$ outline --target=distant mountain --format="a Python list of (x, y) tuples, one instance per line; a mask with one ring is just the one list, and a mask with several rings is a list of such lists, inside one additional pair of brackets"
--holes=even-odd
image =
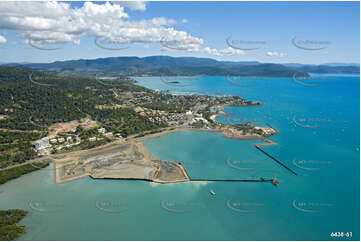
[(360, 67), (360, 64), (358, 63), (326, 63), (323, 65), (332, 66), (353, 66)]
[(29, 69), (54, 73), (64, 75), (80, 75), (93, 76), (97, 75), (116, 76), (159, 76), (163, 75), (167, 76), (184, 75), (188, 76), (195, 75), (229, 75), (252, 76), (285, 77), (289, 77), (295, 74), (298, 76), (309, 76), (308, 73), (359, 73), (359, 67), (350, 65), (343, 65), (339, 66), (335, 65), (309, 65), (293, 63), (285, 64), (263, 63), (255, 61), (231, 62), (233, 61), (219, 61), (209, 58), (183, 57), (157, 56), (143, 57), (145, 58), (133, 57), (114, 57), (93, 59), (89, 60), (85, 59), (65, 61), (59, 61), (51, 63), (12, 64), (8, 65)]
[(286, 63), (288, 64), (283, 64), (284, 66), (296, 69), (297, 70), (302, 72), (313, 73), (346, 73), (353, 74), (360, 73), (360, 68), (359, 64), (353, 63), (330, 63), (319, 65), (304, 64), (292, 63)]
[(17, 63), (13, 62), (9, 63), (10, 62), (0, 62), (0, 66), (3, 65), (12, 66), (24, 64), (30, 64), (30, 62), (15, 62)]
[(299, 76), (308, 76), (308, 74), (280, 64), (265, 63), (261, 63), (254, 61), (237, 62), (225, 61), (218, 61), (214, 59), (207, 58), (185, 57), (155, 56), (141, 58), (137, 57), (119, 57), (101, 58), (90, 60), (85, 59), (65, 61), (59, 61), (51, 63), (14, 64), (10, 65), (23, 68), (41, 71), (45, 71), (57, 74), (68, 75), (83, 75), (92, 76), (96, 75), (119, 76), (137, 76), (184, 75), (188, 76), (195, 75), (230, 75), (253, 76), (285, 77), (292, 76), (295, 72)]

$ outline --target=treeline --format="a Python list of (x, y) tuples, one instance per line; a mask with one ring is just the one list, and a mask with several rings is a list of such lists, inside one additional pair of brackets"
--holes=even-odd
[[(123, 80), (97, 80), (93, 78), (73, 77), (61, 77), (45, 73), (37, 72), (11, 67), (0, 67), (0, 115), (6, 115), (6, 118), (0, 120), (0, 128), (24, 130), (44, 130), (50, 125), (59, 122), (65, 122), (73, 120), (77, 120), (88, 117), (96, 120), (99, 110), (94, 107), (101, 105), (109, 105), (120, 104), (120, 101), (114, 98), (113, 89), (116, 88), (122, 92), (133, 91), (149, 91), (148, 89), (134, 85), (128, 77)], [(139, 120), (142, 124), (144, 121), (141, 116), (127, 111), (116, 112), (113, 116), (119, 117), (119, 115), (130, 115), (133, 121)], [(132, 128), (127, 126), (134, 126), (129, 122), (121, 122), (121, 125), (114, 125), (126, 129), (125, 133), (132, 133)], [(123, 120), (129, 119), (122, 116)], [(36, 81), (35, 85), (32, 81)]]
[(25, 232), (25, 226), (21, 226), (16, 224), (26, 216), (28, 212), (23, 210), (15, 209), (10, 209), (8, 210), (0, 210), (0, 241), (8, 241), (13, 240), (17, 238), (22, 234)]
[(152, 130), (163, 127), (165, 127), (165, 125), (153, 123), (146, 118), (142, 116), (137, 113), (131, 108), (120, 108), (122, 109), (104, 110), (98, 110), (96, 113), (97, 121), (101, 123), (101, 126), (107, 129), (107, 131), (117, 132), (121, 134), (123, 137), (127, 137), (129, 135), (144, 132), (142, 131)]
[(23, 166), (14, 167), (9, 169), (3, 170), (0, 171), (0, 184), (3, 184), (10, 180), (15, 179), (21, 176), (26, 174), (40, 169), (48, 166), (50, 164), (46, 163), (34, 162), (36, 163), (21, 165)]
[(33, 144), (31, 142), (39, 139), (46, 133), (42, 132), (17, 132), (1, 131), (0, 129), (0, 169), (16, 163), (22, 163), (27, 160), (35, 158), (37, 155), (33, 148)]

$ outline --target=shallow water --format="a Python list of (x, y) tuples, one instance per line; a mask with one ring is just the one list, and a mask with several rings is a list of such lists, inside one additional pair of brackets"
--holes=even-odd
[[(24, 240), (332, 240), (330, 232), (353, 232), (352, 240), (359, 240), (359, 172), (360, 168), (359, 149), (359, 76), (323, 75), (312, 81), (322, 84), (314, 87), (301, 86), (288, 78), (251, 79), (255, 86), (244, 87), (233, 85), (224, 77), (202, 77), (192, 80), (192, 86), (178, 87), (168, 85), (156, 78), (136, 78), (141, 85), (155, 89), (169, 89), (173, 92), (198, 92), (212, 95), (233, 94), (252, 100), (262, 101), (265, 105), (254, 107), (227, 107), (224, 111), (231, 115), (217, 117), (217, 121), (234, 123), (248, 121), (261, 125), (269, 123), (281, 132), (270, 138), (279, 145), (262, 148), (287, 165), (299, 175), (295, 176), (253, 147), (258, 140), (238, 140), (225, 138), (219, 133), (191, 130), (173, 133), (143, 141), (150, 154), (158, 158), (182, 162), (192, 179), (230, 179), (277, 178), (280, 182), (278, 188), (268, 183), (198, 182), (171, 184), (155, 184), (137, 181), (94, 180), (86, 178), (67, 183), (54, 185), (52, 169), (37, 171), (0, 186), (0, 209), (21, 208), (28, 210), (29, 214), (20, 224), (27, 224), (27, 232), (19, 239)], [(216, 196), (210, 196), (210, 190), (215, 190)]]

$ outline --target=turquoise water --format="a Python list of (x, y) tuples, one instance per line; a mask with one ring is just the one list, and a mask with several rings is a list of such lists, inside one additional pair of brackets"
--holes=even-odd
[[(268, 183), (246, 183), (200, 182), (161, 185), (135, 181), (94, 180), (87, 178), (64, 184), (53, 184), (53, 174), (51, 169), (35, 172), (1, 186), (0, 209), (21, 208), (28, 210), (30, 214), (20, 223), (27, 225), (28, 231), (19, 239), (24, 240), (333, 240), (331, 232), (352, 232), (352, 240), (359, 240), (359, 206), (360, 202), (359, 185), (360, 156), (359, 151), (359, 109), (359, 76), (319, 75), (312, 80), (317, 86), (303, 86), (293, 82), (291, 78), (264, 78), (236, 81), (255, 84), (247, 87), (232, 84), (224, 77), (200, 77), (183, 81), (192, 85), (179, 87), (167, 84), (156, 78), (136, 78), (141, 85), (155, 89), (168, 90), (178, 93), (206, 93), (210, 95), (233, 94), (252, 100), (262, 101), (265, 105), (254, 107), (227, 107), (224, 111), (230, 115), (216, 117), (219, 122), (234, 123), (249, 121), (261, 125), (269, 123), (281, 132), (270, 139), (279, 144), (264, 149), (296, 172), (297, 177), (284, 169), (252, 146), (257, 140), (237, 140), (224, 138), (221, 134), (195, 130), (178, 132), (147, 140), (143, 142), (153, 156), (183, 163), (192, 179), (250, 179), (262, 177), (279, 179), (280, 185), (276, 187)], [(214, 190), (217, 196), (211, 197), (209, 190)]]

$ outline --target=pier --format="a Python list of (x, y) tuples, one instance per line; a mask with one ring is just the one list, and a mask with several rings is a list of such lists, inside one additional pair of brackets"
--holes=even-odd
[(190, 179), (191, 183), (193, 181), (198, 181), (215, 182), (269, 182), (273, 184), (274, 186), (278, 186), (279, 185), (279, 181), (275, 178), (271, 179), (265, 179), (261, 177), (260, 179)]
[(267, 156), (273, 160), (286, 169), (290, 172), (295, 175), (296, 175), (298, 174), (284, 164), (269, 154), (260, 148), (259, 145), (254, 145), (255, 147)]

